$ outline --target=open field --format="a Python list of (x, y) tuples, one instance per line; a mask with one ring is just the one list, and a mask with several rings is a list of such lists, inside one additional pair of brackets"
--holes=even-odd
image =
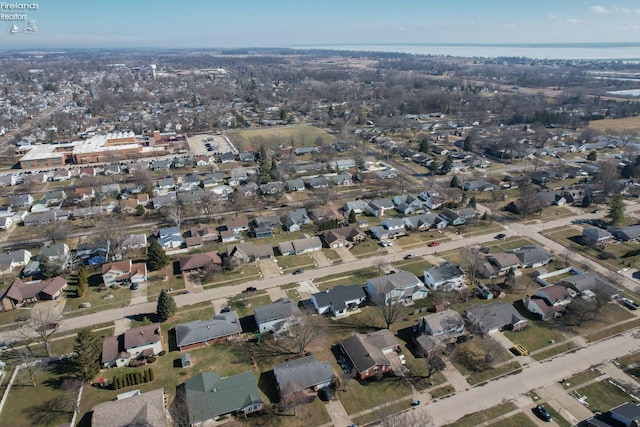
[(598, 130), (607, 130), (609, 129), (617, 131), (622, 130), (640, 130), (640, 116), (635, 116), (637, 117), (633, 117), (614, 119), (598, 120), (590, 121), (589, 127)]
[(278, 145), (293, 145), (296, 147), (301, 147), (335, 143), (335, 137), (327, 133), (316, 127), (310, 126), (284, 126), (282, 127), (274, 127), (236, 131), (230, 131), (226, 133), (229, 138), (236, 146), (241, 151), (250, 148), (256, 148), (263, 144), (266, 148), (277, 149)]

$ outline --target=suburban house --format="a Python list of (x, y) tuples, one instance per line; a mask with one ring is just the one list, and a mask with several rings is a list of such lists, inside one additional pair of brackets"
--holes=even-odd
[(633, 225), (624, 227), (611, 227), (608, 231), (617, 239), (624, 242), (631, 241), (636, 241), (640, 239), (640, 224)]
[(251, 243), (238, 243), (238, 244), (227, 246), (227, 255), (230, 259), (237, 260), (237, 262), (244, 263), (254, 262), (260, 260), (273, 258), (273, 247), (269, 244), (265, 244), (255, 245)]
[(508, 252), (501, 253), (496, 253), (487, 257), (485, 262), (479, 267), (479, 275), (484, 278), (489, 278), (502, 276), (506, 275), (511, 268), (517, 269), (520, 265), (520, 260), (514, 253)]
[(22, 194), (18, 195), (11, 195), (8, 200), (9, 204), (17, 208), (27, 208), (31, 206), (34, 202), (34, 200), (31, 194)]
[(185, 382), (183, 390), (187, 408), (189, 425), (207, 425), (225, 415), (246, 415), (263, 410), (264, 405), (253, 372), (249, 371), (240, 374), (224, 378), (217, 372), (203, 372), (196, 375)]
[(465, 311), (465, 317), (469, 320), (475, 331), (481, 334), (489, 334), (500, 331), (507, 330), (511, 330), (516, 331), (524, 329), (527, 325), (527, 320), (522, 316), (518, 312), (512, 305), (501, 302), (496, 302), (489, 304), (479, 304), (471, 307)]
[(111, 336), (106, 338), (103, 344), (102, 357), (102, 364), (105, 368), (128, 366), (131, 360), (140, 359), (145, 359), (159, 354), (163, 349), (163, 340), (160, 328), (160, 324), (156, 323), (130, 329), (118, 336)]
[(403, 303), (407, 304), (417, 299), (426, 298), (428, 291), (423, 282), (412, 273), (404, 270), (394, 273), (368, 280), (365, 289), (371, 301), (378, 303), (386, 304)]
[(138, 283), (147, 281), (147, 267), (145, 262), (134, 263), (130, 260), (124, 260), (116, 262), (102, 265), (102, 275), (103, 281), (106, 286), (110, 286), (116, 284)]
[(262, 195), (272, 195), (281, 193), (284, 189), (284, 184), (281, 182), (277, 181), (275, 182), (270, 182), (263, 184), (259, 185), (259, 190)]
[(615, 237), (611, 233), (605, 230), (599, 228), (593, 227), (583, 229), (582, 238), (587, 244), (603, 244), (613, 239)]
[(303, 179), (301, 178), (295, 178), (293, 179), (287, 180), (285, 183), (285, 187), (286, 187), (288, 191), (292, 192), (297, 191), (301, 191), (305, 190), (305, 184)]
[(587, 427), (636, 427), (640, 422), (640, 405), (632, 402), (626, 402), (607, 411), (609, 412), (601, 413), (585, 421)]
[(179, 258), (180, 271), (184, 273), (205, 270), (210, 267), (219, 267), (222, 265), (222, 261), (217, 251), (208, 251), (210, 252), (198, 253), (193, 255), (183, 256)]
[(353, 182), (352, 175), (348, 173), (343, 172), (335, 175), (331, 177), (331, 183), (336, 186), (345, 186), (352, 185)]
[(553, 260), (553, 255), (547, 251), (535, 245), (525, 246), (519, 249), (512, 251), (518, 258), (520, 262), (520, 265), (524, 268), (535, 268), (543, 266), (547, 264)]
[(414, 336), (413, 341), (419, 354), (425, 357), (429, 357), (441, 350), (449, 343), (455, 343), (461, 337), (465, 335), (465, 323), (463, 318), (458, 312), (448, 309), (443, 311), (422, 317), (413, 328)]
[(283, 255), (294, 255), (301, 254), (309, 252), (316, 250), (320, 250), (322, 247), (322, 243), (319, 237), (315, 236), (311, 236), (313, 237), (302, 238), (290, 241), (286, 241), (278, 244), (278, 248), (279, 252)]
[(358, 285), (338, 285), (331, 289), (312, 294), (310, 299), (318, 314), (329, 314), (336, 317), (345, 315), (350, 311), (354, 310), (361, 306), (366, 300), (366, 295), (362, 287)]
[(365, 207), (365, 213), (377, 217), (381, 217), (385, 215), (388, 210), (394, 209), (394, 203), (390, 200), (386, 198), (381, 199), (371, 200)]
[(424, 283), (431, 291), (443, 291), (447, 292), (454, 291), (461, 291), (466, 289), (465, 278), (465, 274), (462, 270), (459, 265), (452, 263), (446, 262), (437, 267), (424, 271)]
[(357, 215), (364, 213), (365, 211), (366, 206), (367, 202), (363, 200), (353, 200), (355, 201), (350, 201), (346, 202), (342, 209), (345, 214), (346, 215), (350, 215), (348, 214), (352, 211)]
[(249, 222), (248, 218), (244, 215), (240, 215), (230, 219), (226, 221), (225, 226), (226, 230), (232, 231), (236, 233), (240, 233), (240, 232), (249, 230)]
[(166, 427), (168, 424), (167, 420), (166, 401), (165, 393), (163, 388), (159, 388), (145, 393), (138, 393), (132, 396), (115, 400), (108, 401), (98, 404), (92, 408), (91, 427), (137, 426), (154, 427)]
[(323, 231), (322, 238), (323, 242), (330, 248), (345, 247), (351, 246), (351, 244), (363, 241), (366, 239), (366, 235), (359, 227), (353, 226), (346, 227), (336, 228)]
[(384, 240), (406, 235), (405, 223), (402, 218), (391, 218), (383, 220), (382, 226), (375, 226), (370, 229), (372, 236), (379, 240)]
[(299, 231), (301, 226), (311, 223), (305, 208), (299, 208), (287, 212), (284, 219), (284, 226), (287, 231)]
[(425, 202), (417, 196), (410, 194), (406, 195), (398, 196), (393, 197), (393, 202), (395, 205), (395, 210), (401, 214), (406, 215), (412, 214), (422, 210), (425, 208)]
[(539, 316), (541, 320), (547, 320), (559, 316), (565, 308), (571, 301), (571, 297), (569, 291), (564, 286), (558, 285), (549, 285), (536, 290), (534, 296), (526, 296), (523, 300), (524, 307), (531, 312)]
[(389, 358), (398, 357), (396, 353), (399, 349), (399, 344), (392, 332), (387, 329), (383, 329), (367, 334), (359, 334), (355, 333), (345, 340), (339, 343), (345, 362), (349, 361), (355, 371), (358, 379), (365, 379), (377, 375), (381, 375), (392, 371), (392, 362)]
[(20, 249), (15, 251), (7, 252), (0, 253), (0, 274), (4, 274), (11, 273), (15, 269), (19, 267), (24, 267), (28, 264), (32, 257), (31, 252), (23, 249)]
[(254, 317), (260, 333), (286, 330), (289, 324), (296, 323), (298, 318), (301, 314), (296, 305), (295, 301), (288, 298), (281, 298), (270, 304), (261, 306), (254, 308)]
[(440, 217), (448, 224), (454, 226), (462, 225), (466, 222), (466, 218), (458, 213), (448, 208), (444, 208), (440, 213)]
[(418, 196), (425, 202), (425, 206), (430, 209), (436, 209), (443, 205), (446, 200), (443, 196), (436, 192), (423, 192)]
[(600, 294), (604, 296), (608, 299), (616, 298), (620, 292), (616, 287), (608, 282), (598, 275), (588, 272), (586, 273), (582, 273), (562, 279), (558, 284), (574, 290), (584, 297), (593, 297)]
[(181, 235), (180, 228), (178, 227), (171, 227), (167, 228), (162, 228), (158, 229), (158, 242), (165, 250), (170, 249), (180, 248), (184, 244), (184, 240)]
[(312, 355), (311, 355), (287, 361), (273, 366), (273, 371), (281, 398), (285, 400), (290, 396), (298, 392), (309, 390), (315, 391), (330, 386), (336, 382), (337, 378), (330, 363), (326, 362), (320, 362)]
[(227, 340), (230, 337), (237, 336), (243, 331), (239, 319), (235, 310), (215, 315), (209, 320), (198, 320), (182, 324), (176, 325), (175, 329), (176, 337), (176, 345), (180, 351), (187, 350), (204, 346)]
[(188, 233), (190, 237), (186, 237), (185, 240), (187, 248), (194, 248), (201, 247), (203, 244), (208, 243), (217, 242), (219, 239), (219, 232), (213, 226), (203, 225), (198, 225), (190, 228)]
[(11, 310), (29, 303), (34, 303), (41, 300), (57, 300), (68, 287), (67, 280), (59, 276), (50, 279), (39, 281), (25, 282), (19, 279), (15, 279), (8, 289), (4, 293), (0, 299), (1, 307), (3, 311)]
[(444, 228), (448, 226), (448, 222), (439, 215), (435, 213), (426, 213), (420, 215), (409, 217), (402, 218), (405, 224), (405, 228), (409, 230), (418, 231), (425, 231), (431, 229), (440, 229)]

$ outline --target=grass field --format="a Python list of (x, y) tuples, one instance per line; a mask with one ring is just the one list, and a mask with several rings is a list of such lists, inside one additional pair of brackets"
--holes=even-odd
[(569, 341), (540, 352), (533, 354), (532, 358), (539, 361), (561, 354), (574, 349), (576, 346), (573, 342)]
[(521, 344), (531, 352), (538, 350), (553, 344), (553, 342), (565, 341), (564, 335), (550, 325), (541, 322), (529, 321), (526, 329), (517, 332), (505, 331), (503, 334), (515, 344)]
[(510, 427), (514, 426), (525, 427), (535, 427), (536, 423), (531, 420), (526, 414), (522, 413), (517, 414), (512, 416), (501, 420), (495, 423), (490, 424), (496, 427)]
[(609, 380), (604, 380), (586, 386), (576, 391), (587, 397), (588, 409), (594, 412), (598, 411), (605, 412), (614, 407), (631, 400), (631, 397), (624, 393), (617, 387), (609, 382)]
[(282, 127), (271, 127), (267, 128), (232, 131), (225, 133), (236, 146), (241, 151), (251, 147), (256, 147), (262, 144), (267, 148), (275, 149), (280, 145), (293, 145), (297, 147), (332, 144), (336, 141), (335, 137), (318, 128), (311, 126), (286, 126)]
[(614, 119), (598, 120), (590, 121), (589, 127), (598, 130), (607, 130), (609, 129), (618, 131), (621, 130), (640, 130), (640, 116), (635, 116), (637, 117), (633, 117)]
[(481, 425), (485, 422), (493, 419), (517, 409), (517, 406), (511, 402), (506, 402), (487, 409), (480, 412), (467, 415), (457, 421), (446, 426), (447, 427), (473, 427)]

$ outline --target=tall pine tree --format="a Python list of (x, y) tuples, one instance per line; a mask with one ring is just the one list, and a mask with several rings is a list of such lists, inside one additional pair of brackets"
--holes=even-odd
[(149, 245), (148, 252), (148, 258), (147, 265), (151, 271), (159, 270), (166, 265), (170, 261), (164, 250), (156, 239), (152, 239)]
[(83, 329), (77, 334), (74, 345), (74, 354), (71, 360), (75, 375), (80, 379), (86, 382), (91, 380), (100, 372), (100, 357), (102, 349), (102, 339), (89, 329)]
[(156, 313), (160, 318), (162, 322), (166, 321), (169, 318), (174, 315), (177, 309), (176, 304), (174, 298), (170, 295), (163, 289), (160, 294), (157, 303), (157, 311)]

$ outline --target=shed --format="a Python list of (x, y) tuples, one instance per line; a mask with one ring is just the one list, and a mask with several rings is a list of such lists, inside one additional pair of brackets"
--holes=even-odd
[(189, 354), (188, 352), (181, 355), (181, 367), (183, 368), (190, 367), (191, 365), (191, 359), (190, 352)]

